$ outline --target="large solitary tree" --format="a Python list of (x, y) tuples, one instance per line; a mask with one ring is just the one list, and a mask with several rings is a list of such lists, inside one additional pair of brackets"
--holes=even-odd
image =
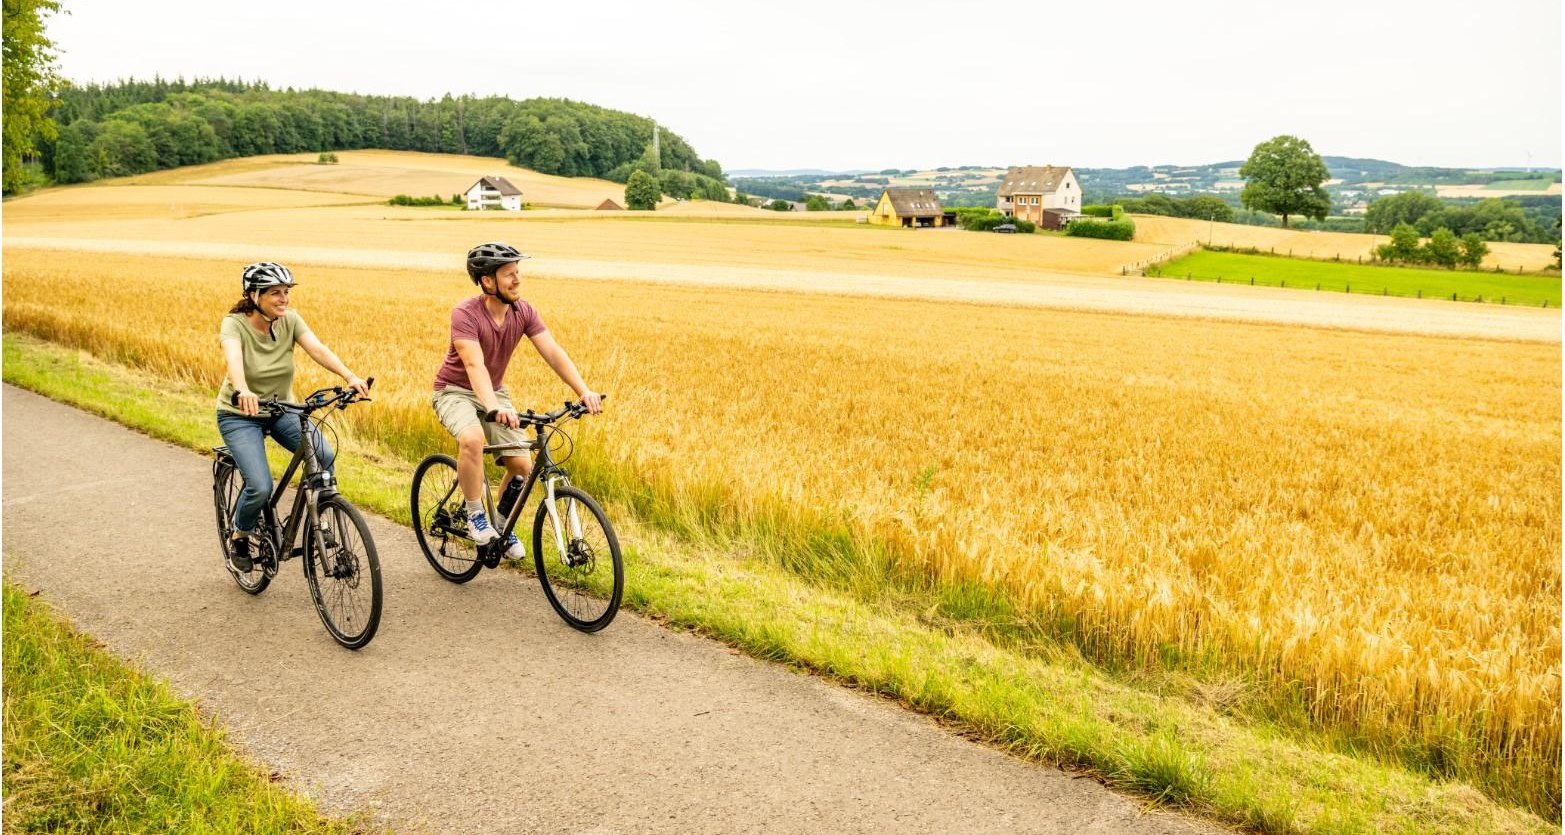
[(1241, 201), (1246, 208), (1280, 214), (1285, 228), (1291, 215), (1301, 215), (1323, 221), (1330, 209), (1330, 200), (1321, 185), (1330, 177), (1325, 164), (1306, 141), (1293, 136), (1281, 135), (1257, 145), (1239, 173), (1247, 182), (1241, 194)]
[(3, 161), (3, 192), (9, 194), (15, 192), (23, 181), (22, 159), (35, 152), (34, 139), (52, 139), (56, 136), (54, 123), (48, 116), (51, 91), (61, 82), (55, 72), (53, 45), (44, 32), (44, 16), (59, 11), (58, 0), (3, 0)]

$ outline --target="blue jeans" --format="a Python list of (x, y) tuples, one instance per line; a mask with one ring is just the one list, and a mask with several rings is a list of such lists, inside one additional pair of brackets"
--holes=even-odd
[[(290, 453), (297, 450), (301, 440), (300, 420), (297, 415), (287, 414), (274, 417), (252, 417), (219, 411), (217, 415), (218, 428), (241, 474), (244, 485), (235, 510), (233, 523), (236, 532), (249, 533), (253, 531), (261, 512), (273, 489), (273, 480), (264, 449), (264, 437), (269, 434)], [(335, 454), (320, 432), (312, 424), (311, 429), (317, 462), (323, 470), (332, 471)]]

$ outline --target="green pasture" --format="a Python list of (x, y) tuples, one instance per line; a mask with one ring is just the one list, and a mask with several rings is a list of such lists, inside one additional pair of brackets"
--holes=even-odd
[(1396, 296), (1556, 308), (1561, 304), (1561, 279), (1559, 275), (1498, 273), (1492, 271), (1454, 270), (1388, 266), (1209, 251), (1202, 250), (1149, 269), (1147, 274), (1172, 279), (1248, 284), (1325, 292)]

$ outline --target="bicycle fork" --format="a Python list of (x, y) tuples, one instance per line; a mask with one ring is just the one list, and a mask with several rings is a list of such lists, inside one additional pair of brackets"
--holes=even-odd
[[(568, 550), (565, 538), (565, 525), (562, 525), (555, 492), (556, 484), (562, 479), (558, 475), (546, 480), (544, 501), (552, 526), (561, 560), (567, 565), (573, 565), (571, 552)], [(568, 504), (566, 515), (572, 543), (579, 542), (583, 536), (582, 529), (577, 507), (578, 502), (572, 501)]]

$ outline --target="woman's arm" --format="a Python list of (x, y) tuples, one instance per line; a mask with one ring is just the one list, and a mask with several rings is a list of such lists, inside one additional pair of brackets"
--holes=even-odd
[(573, 362), (565, 351), (552, 336), (549, 331), (544, 331), (530, 338), (539, 354), (563, 381), (574, 391), (591, 413), (598, 414), (601, 410), (601, 396), (586, 385)]
[(249, 389), (243, 370), (243, 351), (241, 341), (237, 338), (224, 338), (221, 342), (224, 354), (228, 377), (239, 396), (237, 406), (244, 415), (254, 416), (259, 413), (258, 397)]
[(297, 337), (296, 341), (315, 362), (345, 380), (349, 386), (362, 395), (368, 396), (368, 387), (364, 380), (354, 375), (334, 352), (333, 352), (311, 332), (304, 332)]

